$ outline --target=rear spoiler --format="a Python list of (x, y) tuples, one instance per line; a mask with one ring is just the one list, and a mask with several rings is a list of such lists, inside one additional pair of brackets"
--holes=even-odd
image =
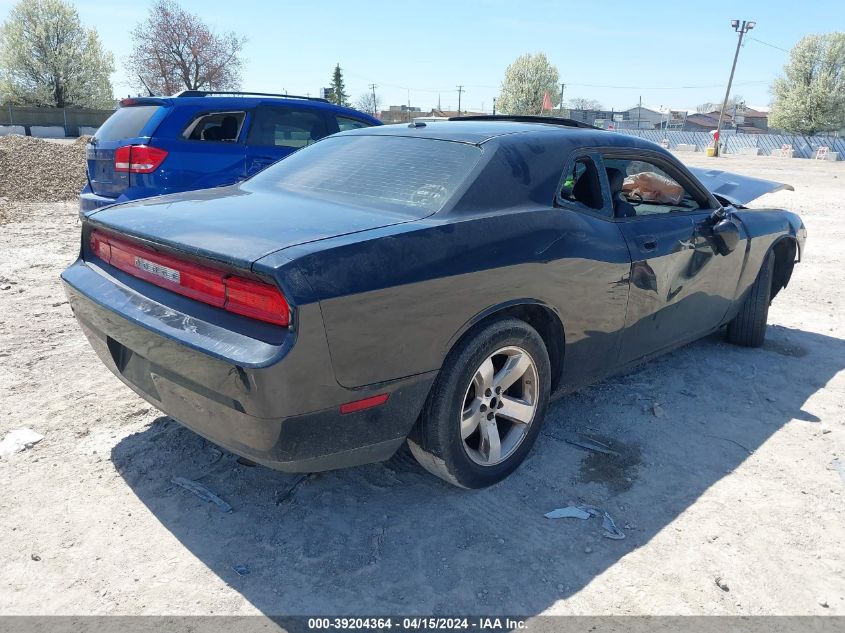
[(171, 99), (167, 97), (129, 97), (131, 98), (126, 98), (119, 101), (119, 107), (126, 107), (146, 105), (164, 105), (170, 103)]
[(782, 190), (794, 191), (794, 187), (788, 184), (740, 175), (735, 173), (714, 169), (688, 167), (689, 171), (699, 180), (704, 187), (716, 196), (725, 200), (729, 203), (736, 206), (742, 206), (766, 194)]

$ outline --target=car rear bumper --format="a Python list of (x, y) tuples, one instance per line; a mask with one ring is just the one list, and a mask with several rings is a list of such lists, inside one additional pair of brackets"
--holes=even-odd
[[(309, 473), (388, 459), (403, 442), (417, 418), (436, 372), (352, 390), (341, 387), (334, 377), (318, 305), (300, 307), (298, 328), (273, 341), (259, 340), (176, 311), (145, 297), (97, 266), (79, 260), (61, 274), (69, 302), (86, 336), (103, 363), (121, 380), (151, 404), (207, 439), (251, 460), (279, 470)], [(339, 405), (388, 392), (388, 401), (380, 406), (344, 415), (340, 414)]]
[(87, 185), (80, 195), (80, 212), (92, 211), (110, 205), (128, 201), (133, 199), (124, 194), (117, 197), (109, 197), (100, 195), (93, 193)]

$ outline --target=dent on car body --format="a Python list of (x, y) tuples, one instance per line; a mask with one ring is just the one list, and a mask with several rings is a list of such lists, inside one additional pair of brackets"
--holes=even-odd
[(751, 177), (721, 170), (689, 167), (689, 171), (713, 194), (719, 196), (734, 205), (744, 205), (766, 194), (782, 190), (794, 191), (794, 187), (788, 184)]

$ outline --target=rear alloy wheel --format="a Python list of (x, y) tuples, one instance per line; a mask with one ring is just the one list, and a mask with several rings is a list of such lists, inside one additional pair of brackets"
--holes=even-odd
[(527, 435), (536, 415), (538, 374), (535, 361), (527, 351), (514, 345), (496, 351), (487, 358), (476, 371), (464, 399), (464, 408), (460, 415), (460, 424), (464, 450), (475, 463), (484, 466), (496, 465), (510, 457)]
[(409, 439), (409, 445), (415, 457), (427, 470), (453, 484), (468, 488), (486, 487), (504, 478), (522, 462), (536, 438), (547, 408), (550, 388), (550, 369), (547, 351), (539, 334), (525, 322), (515, 319), (505, 319), (489, 324), (460, 343), (448, 357), (427, 401), (417, 426)]

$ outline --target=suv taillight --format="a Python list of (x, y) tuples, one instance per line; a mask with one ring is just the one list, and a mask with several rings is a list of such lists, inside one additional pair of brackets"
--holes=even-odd
[(207, 304), (247, 317), (287, 327), (290, 322), (290, 309), (285, 298), (278, 288), (270, 284), (230, 274), (210, 267), (173, 257), (113, 236), (95, 229), (90, 236), (91, 249), (98, 258), (131, 275), (145, 280), (155, 285)]
[(125, 172), (141, 174), (153, 173), (161, 164), (167, 156), (168, 152), (159, 148), (143, 145), (127, 145), (119, 148), (115, 151), (114, 158), (114, 168), (116, 172)]

